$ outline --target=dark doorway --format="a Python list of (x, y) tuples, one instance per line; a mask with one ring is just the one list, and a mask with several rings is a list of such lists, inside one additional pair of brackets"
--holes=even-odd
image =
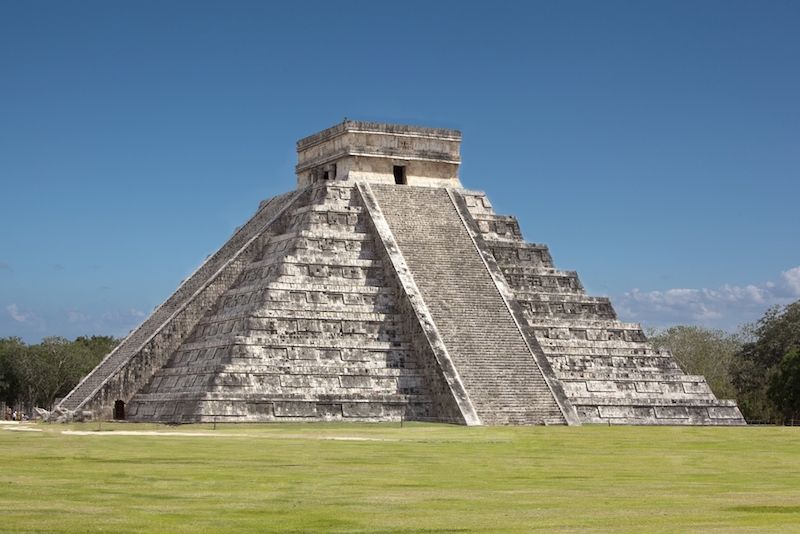
[(406, 167), (404, 166), (395, 165), (393, 168), (394, 178), (396, 184), (403, 185), (407, 184), (406, 171)]
[(125, 420), (125, 405), (124, 401), (120, 400), (116, 400), (114, 404), (114, 408), (113, 419), (116, 420)]

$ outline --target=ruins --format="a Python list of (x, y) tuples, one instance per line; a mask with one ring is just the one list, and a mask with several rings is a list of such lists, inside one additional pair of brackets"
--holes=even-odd
[(297, 141), (297, 189), (262, 202), (254, 215), (82, 381), (59, 405), (59, 410), (102, 419), (169, 422), (354, 421), (420, 420), (475, 425), (601, 423), (605, 424), (736, 425), (745, 423), (734, 401), (717, 399), (701, 376), (686, 375), (669, 352), (652, 348), (639, 325), (619, 321), (608, 298), (587, 296), (575, 271), (557, 269), (545, 245), (524, 241), (515, 217), (495, 214), (485, 193), (464, 189), (459, 179), (461, 133), (455, 130), (347, 121)]

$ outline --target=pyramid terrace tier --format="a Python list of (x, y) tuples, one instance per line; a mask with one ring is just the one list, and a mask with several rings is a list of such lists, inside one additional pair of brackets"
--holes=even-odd
[[(614, 320), (617, 316), (609, 299), (605, 297), (594, 297), (583, 294), (545, 293), (539, 291), (531, 292), (517, 290), (515, 296), (517, 301), (523, 309), (526, 318), (530, 324), (543, 324), (551, 318), (557, 318), (563, 321), (574, 319)], [(560, 323), (560, 327), (566, 323)]]
[(209, 340), (222, 335), (245, 333), (249, 336), (264, 339), (271, 337), (286, 339), (301, 337), (313, 337), (317, 339), (340, 339), (348, 337), (367, 337), (378, 340), (395, 341), (400, 319), (396, 314), (362, 314), (362, 317), (348, 320), (341, 318), (340, 314), (330, 312), (327, 316), (320, 313), (297, 312), (292, 316), (286, 316), (286, 311), (269, 316), (261, 316), (247, 315), (216, 320), (200, 322), (189, 341)]
[(584, 421), (588, 423), (632, 425), (694, 425), (717, 426), (736, 426), (745, 424), (744, 420), (735, 403), (731, 401), (723, 401), (707, 402), (699, 400), (685, 403), (663, 404), (646, 404), (636, 403), (624, 404), (612, 399), (608, 404), (602, 405), (595, 404), (586, 406), (578, 404), (576, 408)]
[(578, 404), (596, 403), (602, 400), (623, 399), (645, 402), (653, 401), (658, 403), (666, 401), (673, 402), (704, 400), (716, 402), (716, 399), (702, 376), (694, 376), (681, 374), (657, 376), (640, 373), (638, 378), (624, 378), (611, 374), (605, 379), (600, 379), (599, 372), (597, 376), (574, 378), (561, 377), (564, 388), (570, 395), (574, 402)]
[(503, 273), (508, 284), (517, 291), (541, 293), (558, 293), (578, 295), (584, 295), (584, 290), (576, 272), (547, 268), (533, 268), (525, 266), (509, 266), (498, 262), (500, 269)]
[[(288, 373), (283, 366), (260, 366), (227, 366), (220, 368), (213, 366), (187, 369), (175, 368), (174, 373), (160, 372), (153, 380), (148, 392), (163, 393), (169, 392), (178, 393), (193, 392), (199, 394), (210, 392), (234, 395), (247, 393), (264, 395), (305, 394), (307, 388), (323, 389), (322, 394), (339, 395), (352, 394), (354, 390), (366, 390), (370, 396), (378, 394), (419, 394), (424, 391), (424, 375), (411, 369), (384, 369), (380, 371), (368, 368), (350, 368), (343, 370), (333, 366), (300, 366), (292, 368)], [(145, 397), (137, 396), (140, 401)]]
[(169, 364), (156, 373), (181, 373), (180, 368), (189, 367), (209, 372), (221, 365), (236, 365), (238, 369), (256, 370), (261, 368), (280, 369), (300, 368), (362, 370), (367, 374), (372, 370), (379, 373), (387, 369), (421, 369), (408, 344), (404, 347), (388, 346), (381, 348), (342, 347), (336, 348), (325, 346), (316, 347), (298, 344), (289, 346), (282, 344), (267, 345), (260, 343), (252, 346), (242, 345), (190, 349), (176, 354)]
[(211, 339), (204, 339), (197, 341), (187, 341), (181, 346), (181, 351), (205, 349), (229, 349), (236, 355), (236, 347), (261, 346), (265, 348), (282, 348), (304, 352), (320, 349), (341, 351), (343, 359), (357, 359), (357, 354), (364, 354), (374, 351), (380, 351), (393, 349), (404, 350), (411, 350), (411, 343), (396, 340), (388, 341), (348, 338), (321, 339), (315, 336), (302, 339), (288, 339), (283, 336), (245, 335), (228, 334)]
[(387, 312), (392, 310), (396, 296), (393, 290), (384, 286), (371, 286), (356, 288), (345, 285), (302, 283), (287, 283), (276, 282), (257, 287), (241, 287), (227, 293), (217, 312), (219, 316), (245, 313), (250, 310), (267, 307), (271, 310), (303, 310), (318, 309), (322, 307), (326, 310), (342, 314), (353, 313)]
[(364, 234), (325, 230), (315, 231), (299, 230), (276, 236), (272, 236), (262, 251), (260, 261), (269, 263), (285, 255), (290, 254), (299, 257), (319, 259), (323, 258), (335, 261), (342, 256), (355, 259), (369, 259), (374, 258), (374, 252), (372, 248), (372, 240)]
[(552, 258), (547, 246), (539, 244), (528, 243), (520, 241), (502, 241), (490, 239), (488, 243), (489, 248), (498, 264), (502, 266), (524, 267), (538, 269), (554, 270)]
[(522, 234), (518, 220), (512, 216), (504, 216), (482, 213), (477, 215), (473, 214), (473, 218), (479, 231), (484, 239), (506, 244), (518, 243), (523, 241)]
[(551, 317), (545, 317), (537, 318), (529, 324), (537, 336), (544, 339), (567, 340), (613, 341), (617, 340), (631, 342), (646, 342), (646, 337), (640, 325), (636, 323), (625, 322), (614, 319), (608, 319), (595, 316), (587, 316)]
[(316, 396), (276, 396), (272, 397), (256, 394), (233, 397), (209, 395), (205, 398), (197, 399), (169, 395), (159, 396), (148, 396), (131, 402), (129, 412), (133, 421), (159, 421), (181, 423), (215, 422), (286, 422), (341, 421), (377, 422), (409, 420), (436, 421), (435, 408), (429, 399), (405, 395), (372, 396), (368, 399), (358, 397)]

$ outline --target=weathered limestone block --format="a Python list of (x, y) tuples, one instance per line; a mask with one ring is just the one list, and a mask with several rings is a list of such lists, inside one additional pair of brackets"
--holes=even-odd
[(274, 405), (274, 412), (276, 417), (315, 417), (317, 414), (317, 405), (313, 402), (276, 402)]

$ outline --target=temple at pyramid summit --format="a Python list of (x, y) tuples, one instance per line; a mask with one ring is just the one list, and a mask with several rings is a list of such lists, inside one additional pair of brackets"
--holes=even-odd
[(351, 121), (346, 121), (297, 142), (297, 189), (262, 202), (253, 216), (84, 379), (58, 406), (58, 413), (85, 418), (164, 422), (382, 421), (418, 420), (474, 425), (601, 424), (736, 425), (745, 423), (734, 401), (716, 399), (702, 376), (687, 375), (669, 353), (650, 346), (639, 325), (619, 321), (608, 298), (587, 295), (576, 273), (557, 268), (546, 246), (524, 240), (515, 217), (496, 214), (485, 193), (464, 188), (459, 179), (461, 133), (455, 130)]

